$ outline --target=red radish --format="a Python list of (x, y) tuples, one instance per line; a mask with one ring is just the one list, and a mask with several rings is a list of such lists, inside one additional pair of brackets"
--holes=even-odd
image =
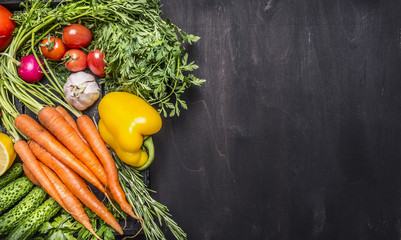
[[(25, 81), (30, 83), (39, 81), (44, 75), (44, 74), (41, 68), (34, 55), (28, 55), (24, 57), (23, 57), (20, 62), (17, 63), (17, 66), (19, 66), (18, 71), (19, 76)], [(43, 65), (43, 60), (39, 59), (41, 63), (42, 67)]]

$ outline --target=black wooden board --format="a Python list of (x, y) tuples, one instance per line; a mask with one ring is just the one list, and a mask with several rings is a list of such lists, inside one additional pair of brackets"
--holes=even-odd
[(184, 30), (201, 36), (199, 43), (189, 49), (193, 60), (197, 61), (200, 68), (196, 74), (208, 80), (204, 87), (188, 92), (189, 110), (179, 118), (165, 120), (163, 131), (155, 138), (159, 159), (151, 168), (152, 184), (158, 191), (157, 198), (168, 205), (176, 219), (189, 234), (189, 239), (303, 239), (341, 240), (348, 239), (400, 239), (401, 175), (401, 57), (400, 52), (401, 1), (351, 0), (215, 0), (163, 0), (165, 15)]
[[(195, 60), (200, 67), (195, 74), (208, 80), (201, 88), (194, 88), (185, 94), (190, 109), (177, 118), (163, 119), (163, 129), (155, 136), (156, 158), (150, 169), (152, 188), (158, 192), (153, 197), (168, 206), (175, 220), (188, 234), (188, 240), (258, 239), (307, 240), (311, 239), (332, 240), (376, 240), (401, 238), (401, 62), (400, 34), (401, 20), (401, 1), (397, 0), (253, 0), (162, 0), (164, 14), (185, 31), (201, 36), (201, 40), (188, 48), (190, 59)], [(168, 240), (175, 238), (168, 234)]]

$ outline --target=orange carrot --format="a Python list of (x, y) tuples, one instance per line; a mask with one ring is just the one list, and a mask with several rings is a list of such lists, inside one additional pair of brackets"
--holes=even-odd
[(21, 165), (23, 166), (23, 170), (27, 178), (36, 185), (39, 186), (40, 186), (40, 183), (38, 181), (29, 170), (26, 166), (25, 164)]
[(85, 182), (76, 173), (59, 161), (52, 155), (33, 141), (29, 141), (29, 146), (37, 158), (44, 164), (53, 170), (58, 176), (61, 180), (75, 196), (79, 198), (84, 205), (85, 205), (108, 224), (121, 234), (123, 234), (121, 227), (110, 212), (107, 209), (96, 197), (87, 187)]
[(96, 233), (93, 229), (91, 224), (82, 204), (71, 192), (62, 182), (58, 176), (51, 170), (47, 166), (40, 162), (39, 164), (58, 192), (62, 198), (66, 206), (66, 211), (70, 213), (73, 217), (75, 219), (79, 222), (94, 235), (97, 239), (101, 239)]
[(64, 208), (65, 208), (65, 205), (61, 197), (58, 192), (55, 188), (54, 186), (43, 171), (39, 164), (39, 163), (26, 142), (22, 140), (20, 140), (14, 144), (14, 148), (15, 150), (18, 154), (23, 162), (32, 174), (38, 181), (44, 190)]
[(122, 189), (119, 183), (117, 169), (114, 160), (109, 151), (92, 120), (86, 115), (81, 115), (83, 116), (78, 117), (77, 122), (79, 128), (97, 156), (100, 160), (104, 167), (107, 175), (108, 187), (112, 194), (114, 200), (120, 205), (122, 210), (134, 218), (139, 219), (134, 213), (129, 203), (127, 202), (125, 194)]
[(15, 126), (24, 134), (36, 142), (42, 147), (52, 154), (58, 159), (77, 173), (83, 178), (92, 184), (102, 192), (105, 193), (105, 190), (103, 186), (91, 171), (80, 161), (67, 149), (51, 134), (33, 119), (29, 116), (25, 114), (21, 114), (15, 118)]
[(103, 185), (107, 186), (107, 179), (105, 171), (102, 165), (96, 156), (92, 151), (81, 139), (75, 131), (58, 111), (51, 107), (46, 106), (39, 112), (38, 117), (41, 124), (51, 133), (80, 160), (85, 164), (100, 181)]
[(84, 137), (78, 128), (78, 127), (75, 121), (71, 115), (62, 107), (61, 106), (57, 106), (55, 109), (60, 113), (69, 124), (76, 132), (79, 135), (83, 142), (89, 146), (89, 145)]

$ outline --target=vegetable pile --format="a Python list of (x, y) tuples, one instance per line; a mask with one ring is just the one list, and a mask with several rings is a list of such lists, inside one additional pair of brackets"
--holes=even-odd
[[(23, 169), (21, 163), (15, 163), (0, 179), (0, 198), (3, 214), (0, 218), (0, 238), (20, 240), (21, 239), (31, 239), (37, 232), (41, 235), (46, 234), (45, 239), (75, 239), (74, 235), (79, 239), (92, 239), (93, 235), (81, 224), (72, 217), (72, 215), (64, 210), (53, 220), (51, 220), (56, 214), (60, 212), (60, 205), (52, 198), (48, 196), (42, 188), (35, 186), (25, 177), (21, 177)], [(98, 236), (104, 239), (114, 239), (114, 230), (90, 210), (85, 207), (85, 212), (88, 216), (95, 231)], [(122, 209), (116, 210), (109, 204), (107, 208), (115, 218), (120, 220), (121, 216), (118, 212)], [(39, 236), (34, 239), (40, 239)]]
[(103, 11), (99, 11), (95, 21), (82, 19), (82, 23), (98, 30), (93, 32), (94, 40), (91, 49), (102, 49), (106, 54), (108, 62), (106, 69), (107, 75), (100, 80), (105, 86), (107, 91), (123, 91), (133, 93), (142, 98), (166, 116), (180, 115), (180, 108), (188, 109), (186, 103), (181, 97), (185, 90), (194, 85), (199, 87), (204, 81), (189, 73), (199, 67), (193, 62), (188, 62), (188, 56), (185, 52), (185, 43), (191, 44), (198, 41), (199, 37), (184, 32), (168, 19), (165, 21), (160, 17), (161, 11), (158, 0), (145, 0), (131, 1), (132, 4), (116, 4), (121, 0), (100, 0), (93, 6), (101, 8), (102, 4), (110, 5)]
[[(187, 103), (182, 99), (182, 95), (190, 86), (200, 86), (205, 80), (198, 78), (190, 72), (199, 67), (193, 62), (189, 62), (185, 47), (186, 43), (191, 44), (198, 41), (199, 37), (186, 33), (175, 25), (168, 18), (165, 22), (161, 17), (161, 10), (158, 0), (107, 0), (77, 1), (67, 0), (62, 2), (54, 8), (47, 4), (41, 4), (40, 8), (32, 3), (24, 3), (25, 9), (38, 9), (28, 15), (26, 12), (16, 12), (13, 19), (20, 25), (25, 24), (33, 28), (37, 27), (36, 42), (41, 41), (50, 34), (55, 34), (54, 29), (60, 29), (62, 40), (66, 39), (65, 32), (62, 27), (78, 21), (84, 26), (90, 29), (92, 36), (82, 29), (77, 28), (75, 32), (86, 32), (86, 37), (76, 38), (72, 42), (79, 42), (78, 46), (84, 46), (92, 39), (86, 50), (92, 52), (100, 51), (105, 53), (105, 75), (100, 80), (108, 92), (121, 91), (132, 93), (142, 98), (165, 116), (174, 116), (180, 114), (180, 109), (187, 109)], [(55, 74), (65, 80), (66, 70), (56, 62), (48, 62)], [(21, 52), (24, 56), (31, 51), (29, 46), (23, 46)], [(89, 69), (97, 68), (90, 63)], [(67, 40), (75, 37), (68, 35)], [(76, 56), (84, 54), (75, 52)], [(86, 57), (91, 58), (90, 54)], [(92, 62), (88, 59), (88, 63)]]
[[(198, 67), (192, 62), (188, 63), (188, 56), (185, 52), (185, 43), (195, 43), (199, 38), (184, 32), (168, 20), (162, 20), (158, 0), (104, 0), (78, 1), (66, 0), (53, 6), (51, 1), (34, 0), (22, 2), (23, 11), (15, 12), (14, 16), (0, 7), (0, 18), (4, 18), (11, 23), (0, 27), (12, 41), (0, 42), (0, 47), (5, 51), (0, 53), (0, 107), (2, 111), (1, 119), (4, 127), (14, 143), (14, 148), (23, 164), (15, 163), (0, 179), (0, 235), (12, 239), (31, 239), (38, 233), (47, 234), (46, 239), (75, 239), (114, 239), (113, 231), (124, 235), (124, 230), (117, 220), (131, 218), (136, 220), (146, 239), (166, 239), (160, 228), (164, 224), (177, 239), (186, 239), (186, 234), (171, 217), (167, 207), (153, 199), (148, 188), (143, 182), (139, 171), (148, 168), (154, 157), (152, 135), (158, 132), (162, 126), (161, 113), (166, 117), (179, 115), (181, 108), (188, 108), (181, 96), (188, 87), (201, 85), (204, 81), (189, 73)], [(99, 102), (99, 130), (91, 118), (80, 112), (95, 104), (100, 95), (97, 78), (109, 93)], [(28, 110), (37, 115), (37, 119), (19, 112), (15, 105), (15, 99), (19, 100)], [(86, 183), (96, 188), (108, 199), (107, 208), (94, 194)], [(51, 220), (62, 209), (57, 218)], [(20, 177), (23, 168), (25, 176)], [(48, 81), (40, 81), (45, 76)]]
[(39, 187), (34, 187), (34, 184), (25, 177), (21, 177), (22, 171), (22, 167), (21, 163), (15, 163), (0, 179), (0, 201), (0, 213), (4, 213), (0, 218), (0, 237), (8, 236), (6, 239), (28, 239), (36, 233), (43, 222), (50, 220), (59, 211), (60, 207), (54, 199), (50, 198), (46, 199), (47, 194)]

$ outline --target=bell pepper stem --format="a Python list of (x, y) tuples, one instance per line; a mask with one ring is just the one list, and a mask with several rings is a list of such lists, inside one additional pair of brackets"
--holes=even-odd
[(143, 146), (147, 149), (148, 155), (148, 159), (146, 163), (143, 166), (136, 168), (139, 172), (140, 171), (144, 170), (149, 167), (152, 162), (153, 162), (155, 153), (154, 150), (154, 146), (153, 142), (152, 137), (148, 137), (144, 139)]

